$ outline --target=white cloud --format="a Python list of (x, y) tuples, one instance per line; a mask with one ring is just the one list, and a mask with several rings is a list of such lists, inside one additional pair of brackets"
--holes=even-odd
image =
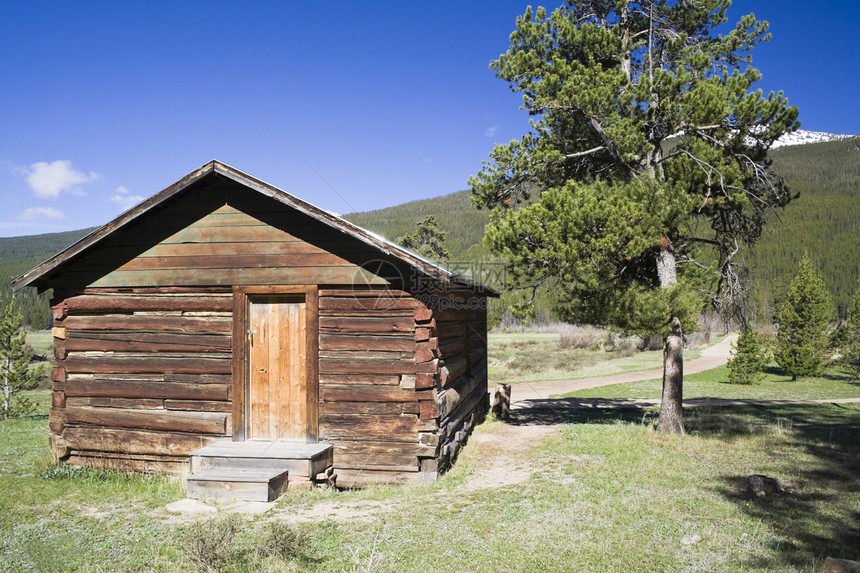
[(116, 193), (108, 200), (119, 205), (123, 210), (127, 210), (143, 201), (144, 197), (137, 195), (131, 195), (127, 188), (120, 186), (116, 189)]
[(418, 156), (420, 161), (424, 163), (431, 163), (432, 159), (428, 157), (426, 157), (420, 152), (418, 152)]
[(487, 128), (483, 134), (487, 137), (491, 137), (495, 136), (496, 132), (497, 132), (498, 126), (496, 126), (498, 125)]
[(62, 191), (71, 190), (77, 194), (83, 194), (80, 190), (74, 188), (75, 186), (94, 181), (98, 179), (99, 175), (93, 172), (86, 174), (75, 170), (69, 160), (57, 160), (50, 163), (46, 162), (38, 162), (31, 165), (27, 171), (26, 180), (37, 198), (56, 198)]
[(50, 207), (32, 207), (27, 209), (17, 217), (20, 219), (30, 221), (53, 220), (65, 219), (65, 215), (60, 211)]

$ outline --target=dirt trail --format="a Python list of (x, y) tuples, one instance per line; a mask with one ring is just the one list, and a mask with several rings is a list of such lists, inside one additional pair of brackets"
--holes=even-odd
[[(531, 383), (523, 383), (512, 385), (512, 393), (511, 400), (512, 404), (526, 400), (544, 400), (549, 399), (551, 395), (558, 395), (579, 390), (615, 384), (658, 379), (662, 377), (662, 368), (650, 370), (631, 372), (614, 375), (571, 380), (551, 381)], [(684, 374), (692, 374), (712, 369), (725, 364), (730, 354), (730, 346), (736, 339), (737, 335), (730, 335), (720, 342), (703, 350), (700, 357), (684, 362)]]

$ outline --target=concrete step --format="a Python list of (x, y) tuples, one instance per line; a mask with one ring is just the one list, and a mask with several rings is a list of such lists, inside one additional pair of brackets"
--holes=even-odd
[(323, 472), (333, 464), (333, 445), (326, 443), (311, 444), (281, 440), (275, 441), (247, 440), (243, 442), (235, 442), (229, 439), (219, 441), (190, 453), (192, 473), (211, 468), (233, 468), (282, 470), (287, 471), (295, 477), (301, 476), (310, 479)]
[(186, 479), (187, 497), (194, 499), (227, 499), (232, 498), (244, 501), (261, 501), (268, 502), (277, 499), (286, 488), (288, 483), (289, 471), (279, 469), (263, 468), (218, 467), (205, 469), (188, 475)]

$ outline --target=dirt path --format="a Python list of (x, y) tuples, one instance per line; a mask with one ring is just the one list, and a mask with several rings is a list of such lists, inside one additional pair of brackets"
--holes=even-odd
[[(662, 368), (650, 370), (624, 373), (615, 375), (571, 380), (552, 381), (531, 383), (523, 383), (512, 385), (512, 394), (511, 399), (512, 405), (522, 401), (543, 400), (549, 399), (553, 395), (558, 395), (579, 390), (615, 384), (658, 379), (662, 377)], [(731, 344), (736, 340), (736, 335), (731, 335), (722, 341), (714, 345), (704, 349), (699, 357), (685, 362), (684, 369), (684, 374), (692, 374), (712, 369), (724, 365), (729, 357)]]

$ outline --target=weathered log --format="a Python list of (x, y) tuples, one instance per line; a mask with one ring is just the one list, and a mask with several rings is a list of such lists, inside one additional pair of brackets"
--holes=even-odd
[(465, 339), (460, 338), (448, 341), (439, 345), (439, 354), (442, 359), (446, 360), (450, 360), (463, 353), (466, 348)]
[(51, 396), (51, 408), (61, 408), (65, 407), (66, 403), (66, 397), (64, 391), (52, 391)]
[(63, 442), (74, 450), (109, 451), (133, 454), (172, 455), (185, 455), (218, 439), (199, 434), (170, 431), (130, 430), (113, 428), (91, 427), (68, 427), (63, 436)]
[(388, 402), (321, 402), (319, 411), (321, 416), (353, 414), (370, 415), (398, 416), (404, 413), (404, 406), (414, 404), (412, 403)]
[(415, 378), (416, 378), (415, 387), (416, 390), (430, 389), (436, 387), (436, 375), (432, 373), (416, 373)]
[(368, 471), (361, 469), (354, 469), (340, 468), (336, 463), (334, 467), (337, 477), (337, 483), (338, 487), (347, 488), (359, 488), (366, 487), (373, 484), (384, 484), (397, 485), (416, 484), (421, 483), (423, 473), (416, 471), (412, 472), (396, 471)]
[(356, 286), (349, 289), (327, 288), (322, 286), (319, 290), (319, 296), (321, 299), (327, 297), (335, 297), (354, 298), (361, 297), (378, 298), (382, 297), (391, 298), (407, 298), (412, 299), (412, 295), (408, 292), (396, 289), (374, 287), (369, 285), (366, 287)]
[(441, 414), (439, 404), (435, 401), (421, 401), (419, 404), (419, 417), (423, 420), (427, 420), (439, 418)]
[(415, 455), (399, 453), (378, 453), (374, 454), (358, 453), (343, 453), (335, 451), (334, 456), (334, 464), (345, 469), (386, 470), (403, 471), (417, 471), (418, 467), (418, 459)]
[(232, 337), (225, 335), (177, 334), (163, 333), (137, 333), (133, 332), (117, 333), (95, 333), (89, 334), (73, 331), (64, 344), (60, 345), (55, 344), (55, 349), (62, 347), (66, 352), (83, 351), (140, 352), (185, 352), (218, 353), (230, 352), (232, 345)]
[(319, 321), (319, 326), (321, 334), (338, 333), (363, 334), (393, 334), (412, 333), (415, 329), (414, 322), (411, 317), (342, 317), (320, 316)]
[(432, 349), (426, 348), (419, 348), (415, 350), (414, 358), (415, 362), (426, 362), (432, 360), (436, 357), (436, 353)]
[(427, 423), (418, 419), (415, 415), (387, 416), (355, 415), (328, 415), (320, 418), (320, 433), (322, 438), (326, 440), (369, 438), (380, 440), (402, 441), (404, 437), (415, 435), (419, 432), (426, 429)]
[(355, 374), (327, 372), (320, 374), (320, 385), (335, 384), (360, 384), (399, 385), (400, 381), (400, 375), (396, 374)]
[(193, 411), (208, 412), (224, 412), (226, 413), (231, 412), (232, 403), (228, 401), (215, 401), (193, 400), (164, 400), (164, 407), (169, 410)]
[(461, 404), (463, 400), (467, 399), (477, 387), (482, 386), (486, 389), (486, 373), (481, 368), (477, 368), (467, 376), (460, 378), (457, 384), (447, 387), (440, 391), (436, 400), (439, 405), (438, 416), (442, 418), (446, 417), (452, 412)]
[(127, 408), (138, 409), (164, 409), (164, 400), (153, 398), (120, 398), (98, 397), (74, 396), (67, 398), (66, 405), (70, 407), (90, 406), (99, 407)]
[(431, 374), (436, 375), (439, 370), (439, 359), (435, 359), (426, 362), (416, 363), (414, 366), (414, 371), (416, 374), (420, 373)]
[(414, 309), (414, 319), (416, 323), (420, 323), (429, 322), (433, 317), (433, 311), (425, 307), (420, 307)]
[(403, 316), (411, 316), (415, 307), (419, 303), (410, 297), (390, 297), (382, 295), (375, 297), (365, 295), (361, 296), (338, 297), (320, 296), (319, 305), (321, 313), (332, 311), (359, 311), (363, 312), (372, 311), (385, 311), (390, 312), (407, 311)]
[(229, 357), (221, 358), (210, 358), (197, 355), (177, 356), (168, 357), (157, 354), (150, 356), (138, 356), (110, 354), (99, 356), (79, 355), (71, 354), (64, 360), (64, 366), (68, 372), (90, 373), (155, 373), (162, 372), (200, 374), (228, 374), (232, 372), (232, 365)]
[(320, 399), (325, 402), (401, 402), (416, 401), (422, 399), (432, 399), (433, 390), (405, 390), (398, 386), (358, 384), (340, 385), (327, 384), (320, 386)]
[(439, 426), (439, 434), (443, 442), (455, 433), (461, 429), (464, 420), (476, 411), (482, 411), (486, 412), (489, 400), (489, 396), (485, 386), (479, 385), (473, 392), (464, 399), (450, 412), (446, 418), (440, 421)]
[(84, 425), (120, 428), (128, 428), (214, 434), (223, 435), (226, 431), (226, 415), (222, 413), (210, 412), (196, 412), (144, 410), (113, 408), (81, 407), (72, 408), (68, 407), (61, 411), (60, 415), (67, 426), (74, 425)]
[(320, 350), (319, 355), (321, 359), (334, 360), (359, 361), (367, 361), (371, 360), (380, 361), (414, 361), (414, 350), (406, 351), (375, 350), (367, 348), (365, 349), (350, 349)]
[(165, 311), (170, 310), (193, 311), (230, 311), (232, 307), (232, 295), (206, 295), (201, 293), (193, 296), (180, 296), (161, 293), (154, 295), (122, 295), (114, 293), (103, 295), (81, 295), (67, 298), (64, 302), (68, 310), (68, 314), (82, 314), (94, 312), (103, 312), (116, 313), (140, 311)]
[(365, 349), (379, 351), (410, 351), (414, 349), (416, 344), (412, 337), (408, 336), (377, 336), (342, 334), (320, 334), (320, 350), (361, 350)]
[(70, 330), (139, 330), (165, 332), (184, 332), (205, 334), (220, 333), (231, 333), (232, 321), (229, 317), (200, 317), (173, 315), (136, 314), (134, 315), (72, 315), (63, 320), (63, 326)]
[(136, 454), (108, 453), (85, 451), (80, 452), (72, 450), (68, 458), (63, 461), (69, 465), (90, 467), (98, 469), (135, 472), (140, 473), (169, 473), (182, 474), (187, 472), (188, 462), (187, 456), (144, 455)]
[(440, 383), (443, 388), (454, 383), (455, 382), (468, 371), (468, 362), (464, 358), (460, 357), (451, 360), (445, 361), (443, 366), (439, 370), (439, 377)]
[(225, 401), (228, 397), (228, 384), (201, 384), (177, 382), (161, 382), (153, 381), (142, 383), (138, 381), (126, 380), (96, 379), (85, 380), (69, 380), (65, 386), (65, 393), (67, 397), (76, 396), (122, 398), (152, 398), (186, 400), (202, 400)]
[(319, 362), (319, 372), (323, 376), (327, 373), (374, 374), (407, 374), (414, 373), (416, 369), (414, 362), (406, 360), (391, 360), (369, 359), (364, 360), (354, 359), (337, 359), (320, 357)]

